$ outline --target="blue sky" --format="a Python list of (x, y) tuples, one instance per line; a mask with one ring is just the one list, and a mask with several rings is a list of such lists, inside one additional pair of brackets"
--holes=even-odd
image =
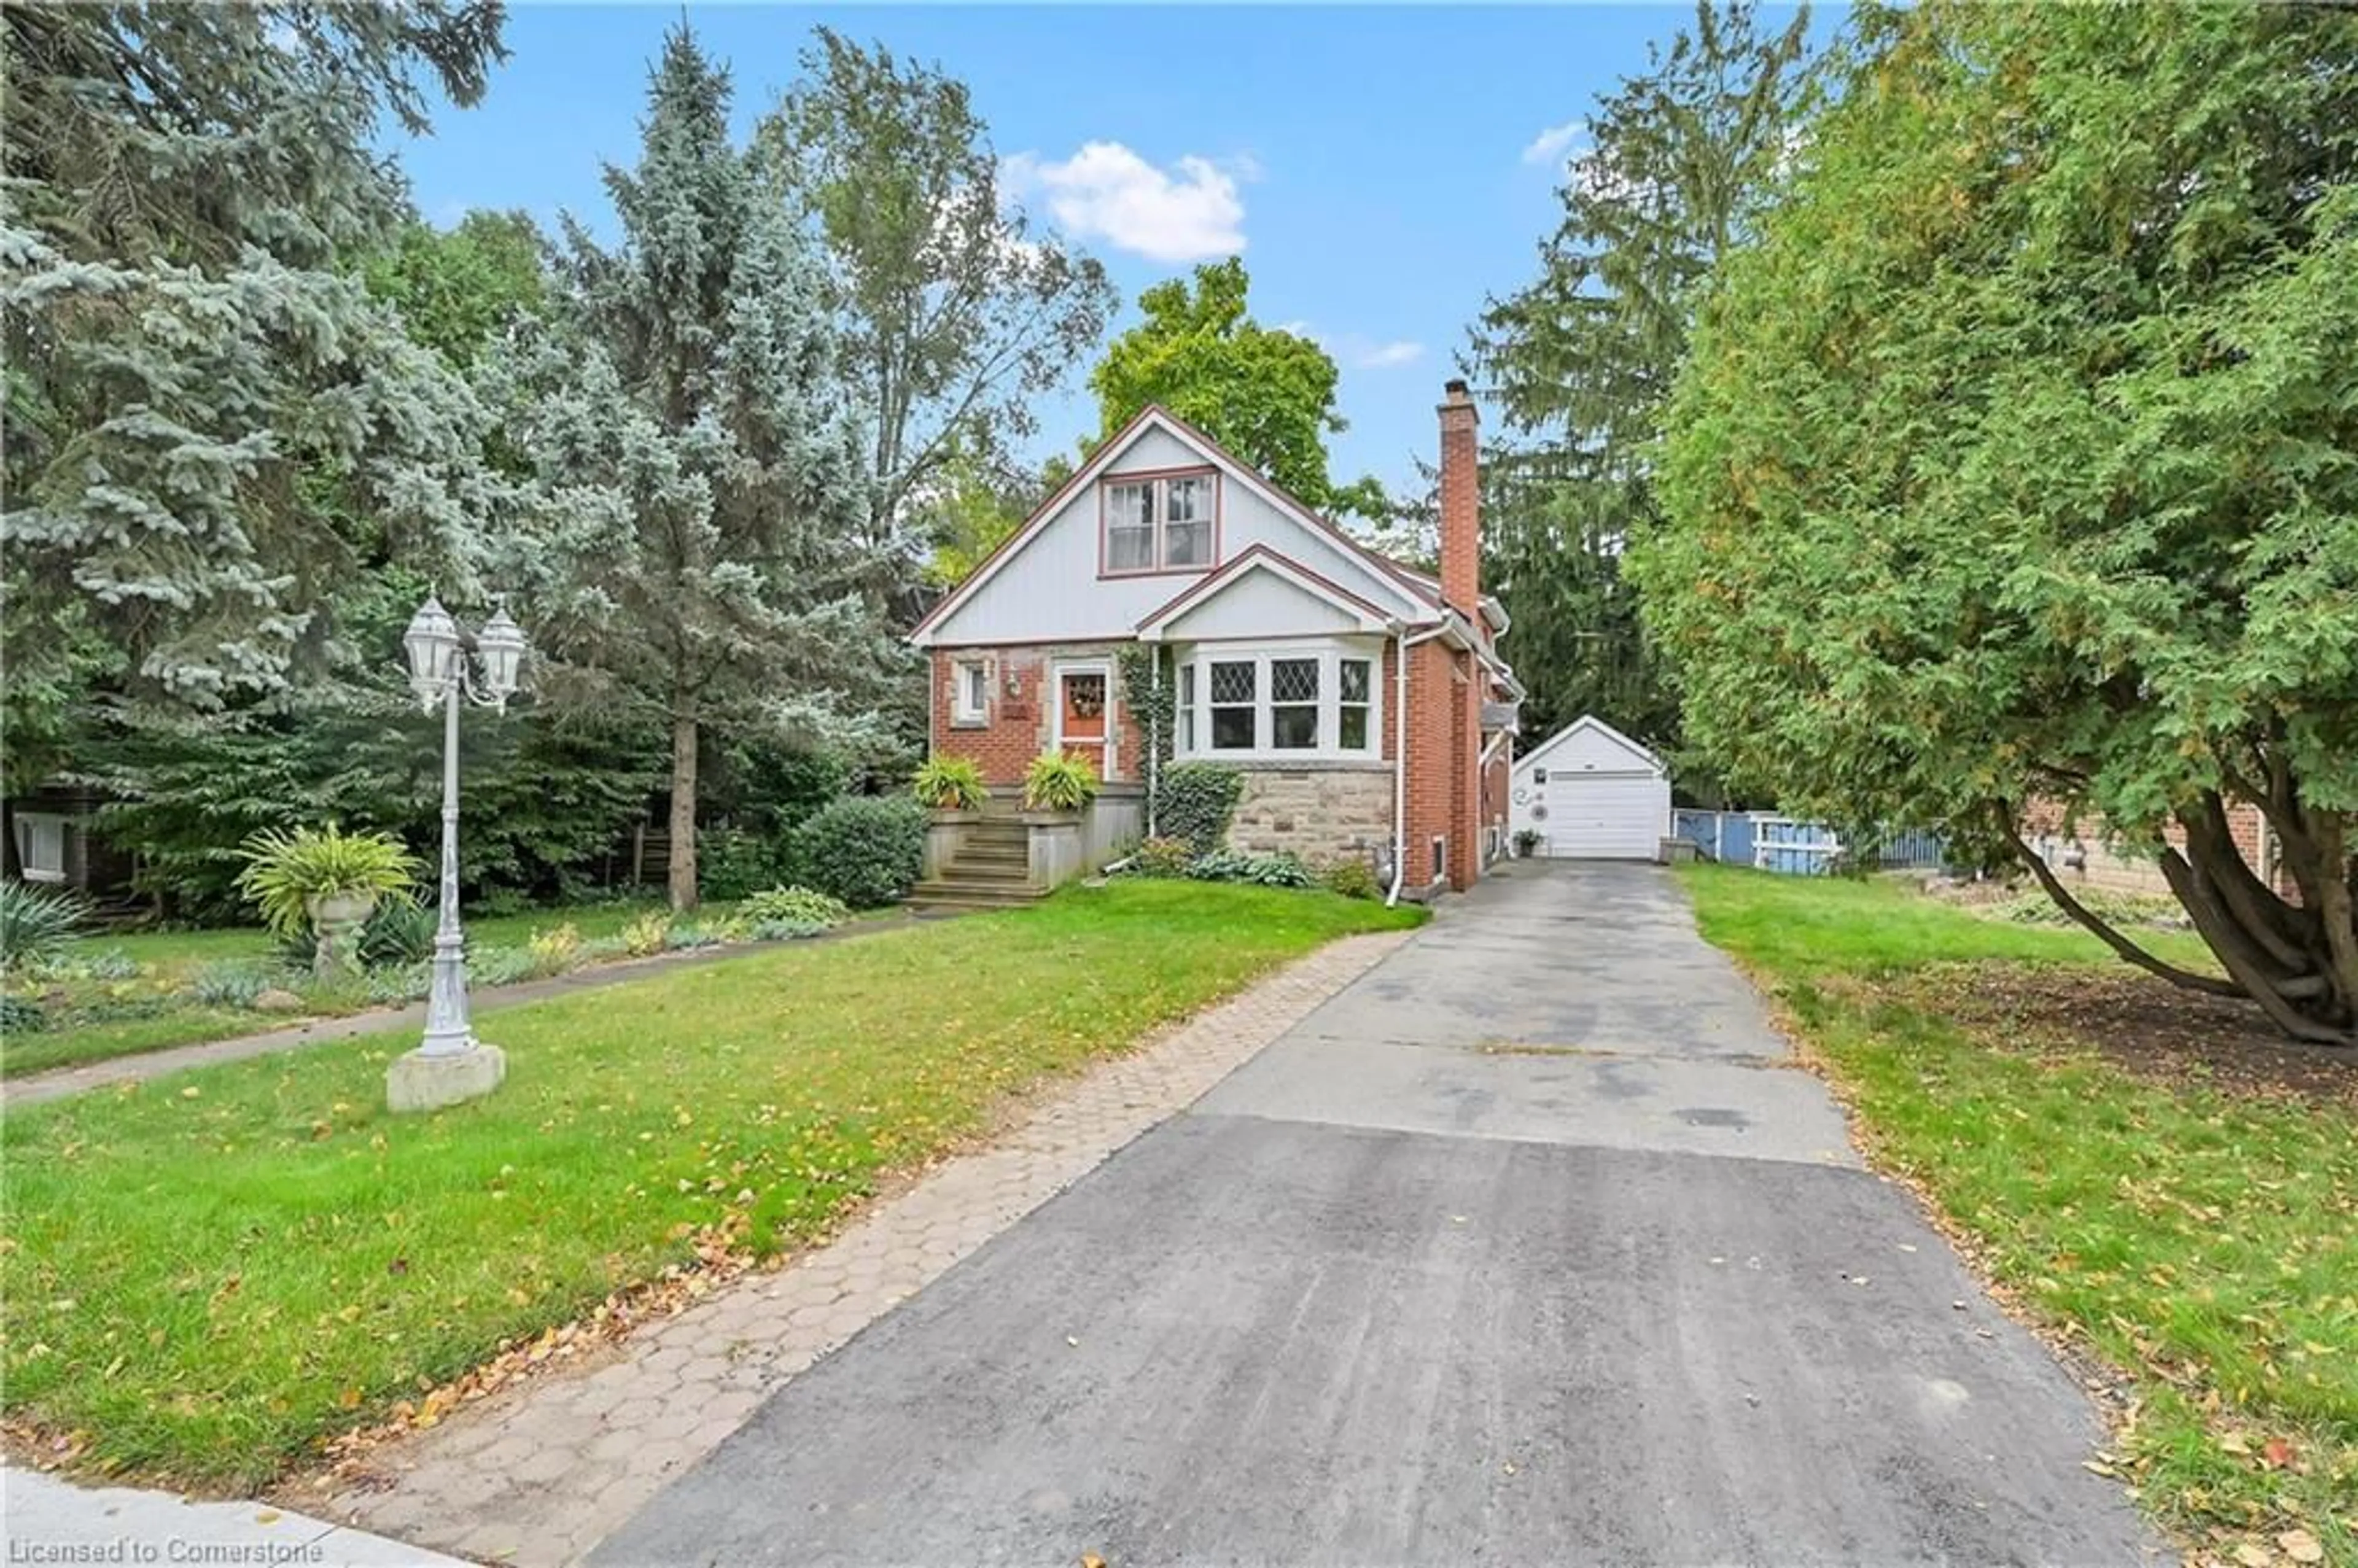
[[(1649, 40), (1666, 40), (1693, 12), (1690, 5), (1531, 7), (866, 7), (690, 5), (685, 13), (710, 51), (732, 66), (740, 123), (749, 124), (796, 75), (796, 56), (817, 22), (940, 66), (968, 82), (1031, 212), (1100, 257), (1122, 292), (1126, 325), (1141, 289), (1239, 246), (1251, 276), (1254, 315), (1319, 337), (1342, 366), (1341, 408), (1352, 427), (1334, 443), (1336, 475), (1404, 483), (1434, 446), (1433, 404), (1486, 296), (1515, 287), (1535, 270), (1535, 245), (1552, 227), (1563, 158), (1597, 92), (1644, 65)], [(442, 112), (433, 137), (400, 148), (421, 211), (445, 224), (471, 207), (523, 208), (548, 222), (562, 209), (610, 229), (600, 163), (633, 161), (647, 69), (678, 5), (521, 6), (511, 12), (508, 62), (477, 110)], [(1095, 419), (1076, 373), (1069, 395), (1044, 406), (1040, 450), (1068, 449)]]

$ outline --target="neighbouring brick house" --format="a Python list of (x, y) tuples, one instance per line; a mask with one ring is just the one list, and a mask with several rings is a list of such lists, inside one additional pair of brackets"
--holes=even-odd
[(1440, 409), (1441, 571), (1433, 578), (1369, 550), (1184, 421), (1154, 406), (1127, 425), (916, 627), (910, 641), (930, 654), (932, 748), (976, 760), (996, 792), (1014, 793), (1033, 757), (1055, 750), (1087, 755), (1114, 789), (1142, 787), (1150, 753), (1121, 686), (1121, 650), (1141, 643), (1162, 650), (1156, 678), (1173, 682), (1174, 759), (1228, 763), (1246, 776), (1230, 842), (1250, 851), (1291, 850), (1315, 863), (1364, 857), (1412, 895), (1469, 886), (1504, 845), (1514, 707), (1522, 692), (1495, 645), (1509, 625), (1502, 608), (1480, 592), (1476, 410), (1462, 382), (1451, 382)]
[[(2107, 842), (2104, 818), (2092, 815), (2071, 819), (2059, 803), (2043, 799), (2030, 801), (2024, 809), (2022, 833), (2027, 843), (2053, 869), (2066, 887), (2090, 886), (2122, 892), (2169, 894), (2171, 888), (2153, 858), (2124, 855)], [(2248, 803), (2234, 802), (2225, 806), (2229, 832), (2243, 860), (2263, 881), (2291, 902), (2299, 902), (2299, 886), (2284, 864), (2276, 838), (2260, 808)], [(2186, 835), (2174, 822), (2165, 829), (2165, 842), (2182, 850)]]

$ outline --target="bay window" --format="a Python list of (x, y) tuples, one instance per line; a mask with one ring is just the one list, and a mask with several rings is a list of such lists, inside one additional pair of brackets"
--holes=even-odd
[(1214, 561), (1217, 475), (1207, 470), (1202, 472), (1109, 479), (1101, 487), (1103, 526), (1102, 561), (1105, 576), (1209, 568)]
[(1178, 756), (1285, 761), (1373, 759), (1380, 755), (1378, 657), (1340, 644), (1313, 644), (1252, 649), (1205, 646), (1181, 654), (1177, 664), (1174, 746)]
[(1210, 742), (1213, 751), (1252, 751), (1257, 747), (1257, 719), (1258, 661), (1249, 660), (1215, 660), (1209, 664)]

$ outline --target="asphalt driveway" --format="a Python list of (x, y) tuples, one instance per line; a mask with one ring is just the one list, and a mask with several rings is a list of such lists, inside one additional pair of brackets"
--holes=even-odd
[(1145, 1136), (792, 1384), (598, 1551), (601, 1563), (857, 1564), (1287, 1563), (2132, 1563), (2167, 1559), (2115, 1486), (2082, 1467), (2102, 1433), (2093, 1410), (2040, 1345), (1993, 1308), (1904, 1193), (1863, 1171), (1823, 1087), (1796, 1069), (1741, 977), (1698, 936), (1673, 881), (1650, 867), (1520, 865), (1490, 881), (1182, 1115)]

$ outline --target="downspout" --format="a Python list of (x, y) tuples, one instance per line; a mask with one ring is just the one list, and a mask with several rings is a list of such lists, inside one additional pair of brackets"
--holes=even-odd
[(1414, 645), (1446, 633), (1446, 621), (1412, 637), (1395, 634), (1397, 641), (1396, 696), (1393, 720), (1395, 733), (1394, 872), (1385, 901), (1386, 907), (1395, 907), (1404, 883), (1406, 858), (1406, 784), (1405, 768), (1409, 732), (1408, 721), (1409, 652)]
[[(1157, 818), (1156, 810), (1159, 789), (1159, 764), (1160, 748), (1163, 739), (1150, 733), (1146, 734), (1147, 780), (1146, 833), (1149, 838), (1156, 837)], [(1160, 643), (1150, 643), (1150, 692), (1159, 699), (1161, 658)], [(1159, 712), (1159, 701), (1150, 702), (1150, 710)]]
[[(1476, 769), (1476, 787), (1478, 791), (1487, 781), (1488, 767), (1496, 758), (1499, 751), (1512, 737), (1513, 730), (1501, 729), (1494, 737), (1491, 742), (1480, 751)], [(1485, 870), (1490, 862), (1506, 857), (1502, 840), (1501, 846), (1483, 862)]]

